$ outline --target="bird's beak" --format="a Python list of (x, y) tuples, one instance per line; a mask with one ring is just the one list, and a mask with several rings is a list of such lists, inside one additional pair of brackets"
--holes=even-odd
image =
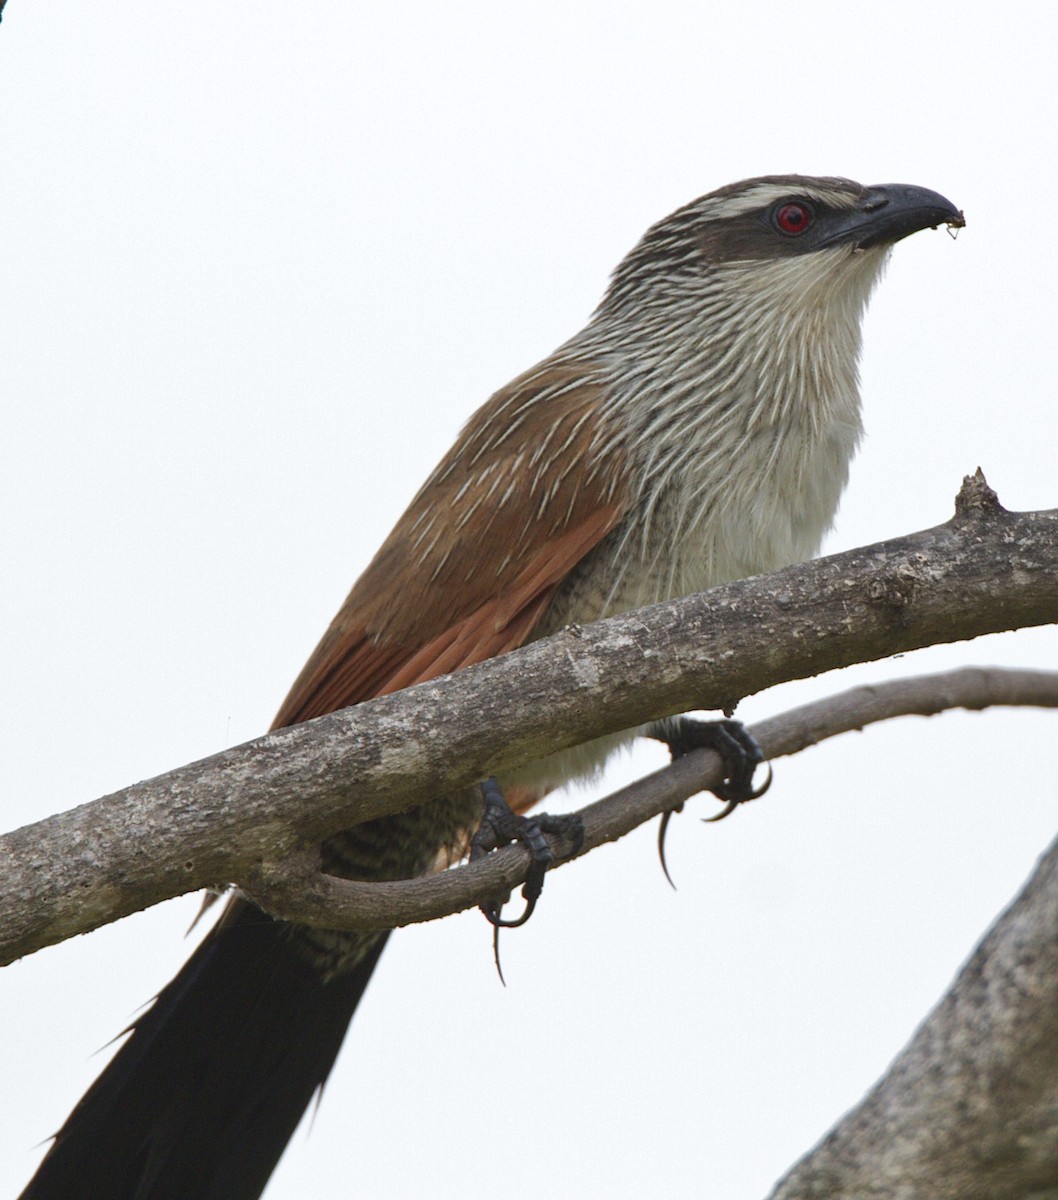
[(918, 186), (899, 184), (886, 184), (867, 187), (853, 209), (837, 219), (823, 244), (825, 246), (853, 243), (858, 250), (883, 245), (889, 245), (917, 231), (942, 224), (957, 228), (965, 226), (964, 214), (939, 193)]

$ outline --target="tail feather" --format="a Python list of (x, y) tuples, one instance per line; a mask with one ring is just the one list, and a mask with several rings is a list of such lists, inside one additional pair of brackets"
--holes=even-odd
[(20, 1200), (256, 1200), (314, 1093), (325, 1081), (388, 935), (382, 933), (353, 968), (328, 980), (294, 944), (282, 926), (244, 901), (237, 901), (134, 1027), (131, 1036), (72, 1112)]

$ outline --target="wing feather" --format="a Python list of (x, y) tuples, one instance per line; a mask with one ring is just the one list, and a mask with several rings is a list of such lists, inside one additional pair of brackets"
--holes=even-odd
[[(444, 674), (516, 648), (529, 638), (563, 579), (620, 521), (626, 509), (621, 458), (605, 429), (604, 388), (598, 370), (549, 360), (496, 394), (470, 421), (453, 448), (431, 476), (351, 592), (283, 704), (273, 727), (292, 724)], [(561, 448), (561, 461), (547, 458), (553, 448)]]

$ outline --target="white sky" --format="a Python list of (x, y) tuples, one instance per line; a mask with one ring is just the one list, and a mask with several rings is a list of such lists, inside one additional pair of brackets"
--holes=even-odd
[[(202, 6), (10, 0), (0, 31), (0, 320), (3, 826), (14, 827), (260, 734), (351, 583), (468, 414), (493, 390), (569, 336), (591, 313), (610, 270), (650, 223), (696, 195), (750, 174), (795, 171), (928, 185), (965, 207), (969, 224), (957, 241), (927, 232), (900, 245), (868, 316), (863, 371), (867, 437), (828, 549), (840, 550), (946, 521), (962, 476), (980, 464), (1008, 508), (1056, 506), (1055, 334), (1055, 6), (672, 3), (228, 3)], [(486, 926), (474, 914), (399, 934), (388, 949), (309, 1133), (299, 1131), (267, 1194), (270, 1200), (321, 1194), (471, 1198), (702, 1196), (755, 1200), (879, 1076), (1054, 833), (1053, 715), (1018, 713), (897, 722), (779, 763), (769, 800), (714, 828), (685, 815), (670, 831), (671, 894), (655, 862), (653, 827), (556, 875), (532, 924), (505, 939), (506, 991), (495, 980)], [(181, 964), (197, 898), (186, 897), (19, 963), (0, 977), (4, 1072), (0, 1095), (0, 1195), (14, 1194), (104, 1058), (95, 1054)], [(744, 703), (747, 719), (861, 680), (969, 663), (1055, 664), (1054, 629), (996, 637), (787, 687)], [(660, 751), (623, 762), (612, 782), (662, 761)]]

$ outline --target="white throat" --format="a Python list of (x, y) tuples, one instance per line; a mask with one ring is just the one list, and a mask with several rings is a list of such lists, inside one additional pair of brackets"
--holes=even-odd
[[(616, 576), (608, 611), (616, 611), (775, 569), (813, 556), (831, 525), (862, 430), (857, 369), (863, 310), (888, 256), (885, 248), (863, 251), (842, 247), (806, 256), (716, 267), (696, 294), (687, 289), (675, 314), (670, 295), (664, 322), (643, 335), (656, 316), (649, 311), (608, 354), (615, 367), (610, 405), (612, 438), (633, 461), (640, 495), (613, 559)], [(631, 590), (622, 586), (625, 576), (637, 582)]]

